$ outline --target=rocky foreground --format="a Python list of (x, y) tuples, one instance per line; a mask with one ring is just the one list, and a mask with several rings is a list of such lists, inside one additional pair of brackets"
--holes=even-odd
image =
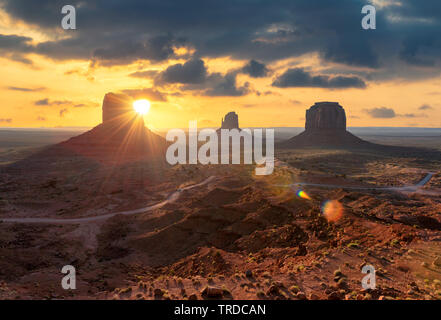
[[(275, 186), (284, 180), (295, 179), (293, 169), (286, 167), (277, 169), (274, 177), (256, 179), (251, 168), (245, 167), (218, 168), (194, 167), (190, 172), (186, 166), (177, 166), (162, 177), (185, 181), (196, 175), (199, 170), (217, 177), (207, 185), (183, 192), (179, 200), (152, 212), (131, 216), (117, 216), (101, 222), (73, 225), (0, 223), (0, 255), (1, 298), (140, 299), (440, 299), (441, 242), (440, 199), (434, 196), (371, 192), (357, 192), (343, 189), (327, 190), (319, 188), (305, 189), (302, 197), (292, 189)], [(78, 286), (74, 292), (61, 289), (61, 266), (72, 263), (77, 269)], [(361, 283), (364, 275), (360, 270), (368, 264), (376, 268), (376, 289), (363, 289)], [(328, 199), (341, 203), (342, 212), (338, 219), (330, 221), (322, 206)], [(116, 193), (107, 188), (108, 199), (125, 196), (129, 198), (133, 188)], [(438, 185), (441, 177), (436, 174), (430, 184)], [(63, 192), (62, 186), (54, 185), (47, 188)]]

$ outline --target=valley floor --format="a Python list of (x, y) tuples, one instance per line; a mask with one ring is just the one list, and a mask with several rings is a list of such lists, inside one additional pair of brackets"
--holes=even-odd
[[(139, 162), (116, 166), (102, 166), (84, 159), (61, 159), (57, 161), (1, 168), (0, 183), (0, 219), (40, 218), (59, 219), (89, 219), (60, 224), (48, 219), (45, 223), (6, 220), (0, 224), (0, 298), (5, 299), (333, 299), (441, 299), (441, 199), (437, 193), (441, 188), (440, 159), (414, 156), (395, 156), (359, 151), (355, 152), (334, 150), (285, 150), (278, 152), (275, 173), (269, 176), (255, 176), (253, 166), (180, 166), (170, 167), (160, 163)], [(72, 264), (77, 269), (77, 289), (68, 291), (61, 288), (61, 267)], [(376, 269), (376, 289), (363, 289), (361, 282), (365, 275), (360, 271), (367, 264)], [(100, 219), (93, 218), (110, 212), (129, 211), (153, 205), (169, 199), (173, 194), (176, 198), (150, 210), (143, 210), (130, 215), (119, 214)], [(434, 172), (429, 182), (414, 192), (393, 191), (395, 187), (418, 184), (428, 172)], [(317, 184), (335, 185), (327, 189)], [(311, 185), (295, 185), (306, 181)], [(354, 186), (370, 187), (357, 190)]]

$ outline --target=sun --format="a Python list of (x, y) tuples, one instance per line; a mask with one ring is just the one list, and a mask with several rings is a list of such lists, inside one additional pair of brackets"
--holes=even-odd
[(144, 115), (148, 113), (150, 109), (151, 105), (150, 101), (149, 101), (145, 99), (141, 99), (133, 102), (133, 107), (135, 111), (141, 115)]

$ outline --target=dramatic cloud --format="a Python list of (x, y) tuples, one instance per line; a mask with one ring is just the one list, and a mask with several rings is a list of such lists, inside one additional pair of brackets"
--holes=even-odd
[(159, 101), (163, 102), (167, 101), (167, 98), (165, 94), (155, 89), (151, 88), (143, 88), (141, 89), (126, 89), (122, 91), (125, 94), (135, 99), (145, 98), (150, 100), (153, 101)]
[(220, 73), (209, 73), (203, 59), (192, 59), (182, 64), (177, 64), (170, 66), (155, 78), (155, 84), (159, 85), (176, 84), (182, 85), (179, 89), (188, 90), (200, 91), (202, 95), (211, 96), (242, 96), (248, 94), (250, 91), (250, 86), (248, 82), (241, 86), (237, 86), (237, 71), (228, 72), (224, 75)]
[(138, 60), (142, 60), (161, 61), (166, 60), (174, 56), (174, 51), (173, 47), (178, 44), (172, 36), (157, 36), (152, 38), (151, 38), (144, 42), (139, 41), (127, 40), (117, 42), (103, 48), (96, 49), (93, 53), (93, 58), (104, 62), (104, 64), (123, 64)]
[(43, 99), (42, 99), (34, 102), (34, 105), (39, 106), (48, 106), (49, 104), (49, 99), (47, 98)]
[(0, 118), (0, 123), (11, 123), (12, 121), (12, 119), (10, 118), (4, 119), (6, 118)]
[[(369, 2), (365, 0), (342, 0), (338, 1), (320, 0), (299, 0), (291, 1), (279, 0), (251, 2), (236, 0), (227, 1), (197, 0), (186, 2), (179, 0), (145, 1), (141, 0), (119, 1), (91, 0), (73, 0), (68, 3), (77, 7), (77, 28), (74, 32), (66, 31), (65, 35), (54, 40), (38, 42), (31, 38), (18, 35), (0, 35), (0, 53), (6, 58), (30, 64), (29, 54), (37, 54), (60, 60), (73, 59), (93, 61), (97, 65), (127, 64), (140, 60), (148, 60), (153, 63), (176, 59), (180, 48), (189, 48), (199, 58), (228, 57), (249, 62), (242, 70), (252, 77), (263, 77), (267, 75), (266, 66), (275, 61), (310, 54), (317, 54), (325, 62), (337, 63), (349, 69), (353, 74), (363, 66), (372, 80), (381, 80), (388, 77), (423, 78), (438, 76), (441, 71), (441, 9), (439, 0), (414, 0), (382, 2), (383, 6), (377, 8), (377, 30), (363, 30), (360, 26), (361, 8)], [(12, 20), (23, 22), (48, 35), (60, 32), (60, 9), (66, 2), (61, 0), (0, 0), (0, 5)], [(334, 80), (324, 79), (324, 88), (363, 87), (362, 81), (354, 77), (337, 76)], [(185, 72), (177, 67), (167, 73), (165, 81), (174, 80), (178, 83), (203, 83), (203, 74), (175, 77)], [(409, 71), (410, 66), (417, 68)]]
[(146, 70), (144, 71), (139, 71), (129, 74), (130, 77), (139, 78), (149, 78), (147, 79), (154, 78), (158, 73), (158, 71), (154, 70)]
[(395, 112), (392, 108), (380, 107), (379, 108), (365, 109), (364, 111), (368, 114), (373, 118), (394, 118), (397, 116)]
[(418, 114), (412, 113), (401, 114), (397, 114), (394, 109), (390, 108), (382, 107), (377, 108), (365, 109), (363, 111), (368, 114), (373, 118), (385, 118), (383, 119), (399, 117), (410, 118), (422, 118), (427, 117), (427, 115), (423, 113)]
[(34, 63), (29, 59), (24, 56), (33, 51), (33, 46), (29, 43), (33, 40), (32, 38), (14, 35), (6, 35), (0, 34), (0, 54), (4, 57), (14, 61), (29, 65), (31, 65)]
[(52, 101), (48, 98), (43, 98), (45, 99), (41, 99), (34, 102), (34, 105), (39, 106), (70, 106), (76, 108), (91, 107), (96, 106), (96, 103), (88, 103), (90, 104), (82, 103), (76, 103), (72, 101), (66, 100), (54, 100)]
[(417, 109), (422, 110), (434, 110), (432, 109), (434, 108), (429, 105), (425, 104), (421, 106)]
[(247, 81), (242, 87), (237, 87), (236, 80), (236, 74), (228, 74), (224, 77), (216, 74), (211, 77), (214, 84), (212, 88), (205, 91), (204, 95), (211, 96), (242, 96), (248, 94), (250, 91), (249, 84)]
[(34, 102), (34, 105), (39, 106), (50, 106), (55, 105), (55, 106), (72, 104), (74, 103), (71, 101), (60, 101), (62, 100), (54, 101), (50, 101), (49, 98), (43, 98), (45, 99), (38, 100)]
[(242, 69), (242, 72), (249, 75), (249, 76), (254, 78), (265, 77), (268, 75), (269, 71), (265, 64), (259, 62), (254, 60), (250, 60)]
[(28, 88), (18, 87), (10, 86), (6, 88), (8, 89), (8, 90), (24, 92), (37, 92), (45, 90), (46, 89), (42, 87), (38, 88)]
[(418, 114), (412, 113), (407, 113), (402, 115), (397, 115), (399, 116), (407, 118), (423, 118), (427, 117), (427, 115), (423, 113)]
[(335, 76), (331, 77), (327, 75), (312, 75), (307, 71), (301, 68), (293, 68), (288, 70), (274, 80), (272, 84), (273, 86), (281, 88), (296, 87), (314, 87), (335, 89), (342, 88), (365, 88), (366, 86), (365, 82), (361, 78), (354, 76)]
[(193, 59), (188, 61), (183, 64), (177, 64), (170, 66), (164, 71), (160, 73), (156, 80), (157, 83), (169, 83), (192, 84), (199, 84), (204, 82), (207, 78), (207, 69), (203, 60), (199, 59)]
[(32, 38), (20, 36), (12, 35), (4, 35), (0, 34), (0, 50), (21, 50), (25, 52), (28, 51), (31, 47), (30, 43), (32, 40)]

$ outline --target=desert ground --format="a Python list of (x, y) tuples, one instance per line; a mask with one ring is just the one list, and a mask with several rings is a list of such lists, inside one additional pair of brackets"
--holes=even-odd
[[(441, 299), (441, 140), (439, 136), (410, 137), (366, 135), (361, 137), (372, 142), (400, 146), (432, 148), (399, 154), (373, 152), (368, 150), (277, 150), (275, 173), (269, 176), (254, 176), (254, 166), (236, 165), (213, 166), (191, 165), (170, 166), (160, 161), (140, 161), (122, 164), (103, 164), (87, 158), (31, 158), (45, 146), (29, 143), (1, 144), (0, 160), (0, 299), (313, 299), (358, 299)], [(63, 290), (61, 267), (70, 264), (77, 269), (77, 290)], [(376, 271), (376, 289), (362, 289), (363, 265), (373, 265)], [(416, 185), (429, 174), (433, 174), (426, 184), (405, 191), (399, 187)], [(337, 205), (329, 212), (329, 201)], [(40, 139), (50, 144), (56, 141)]]

